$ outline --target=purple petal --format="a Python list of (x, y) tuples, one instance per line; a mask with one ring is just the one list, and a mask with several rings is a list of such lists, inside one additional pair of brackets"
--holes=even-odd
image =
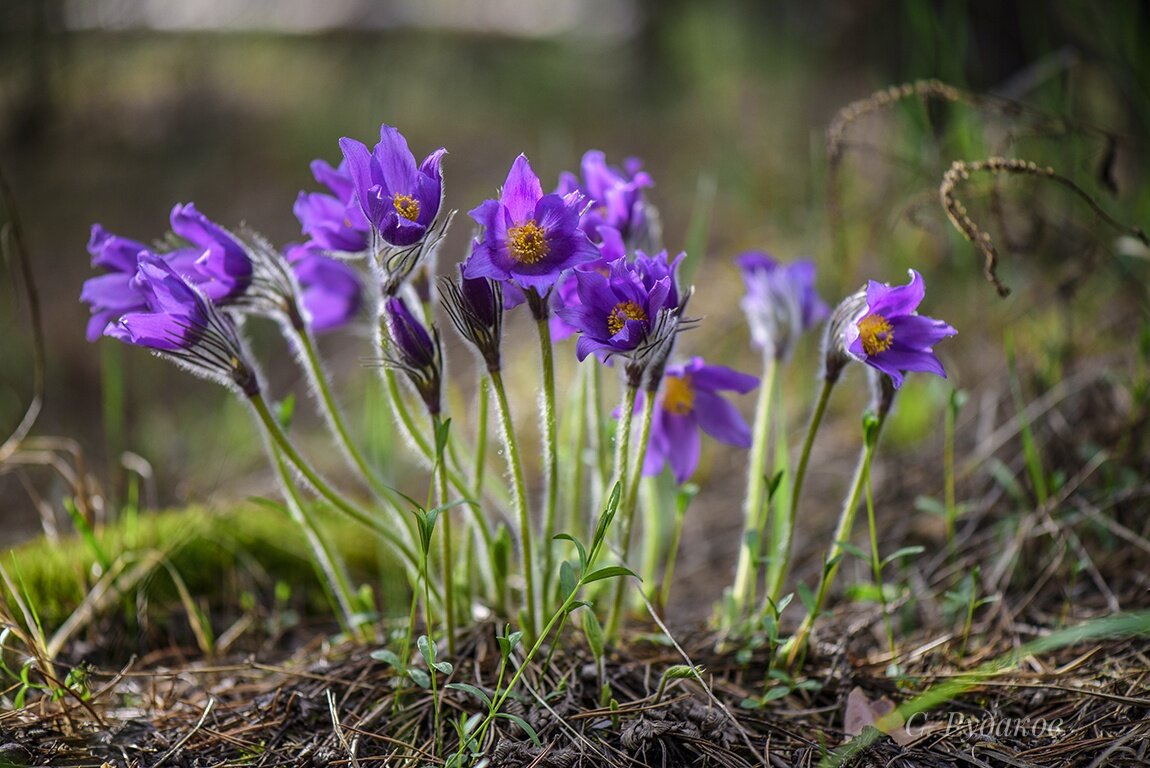
[[(724, 391), (733, 391), (741, 394), (745, 394), (755, 389), (759, 384), (759, 379), (755, 376), (737, 371), (725, 366), (715, 365), (702, 365), (694, 370), (687, 369), (696, 390), (711, 392)], [(702, 358), (694, 358), (700, 362)]]
[(159, 313), (128, 313), (123, 316), (117, 325), (118, 333), (108, 334), (137, 345), (159, 350), (170, 351), (187, 348), (193, 345), (198, 337), (193, 322), (184, 316)]
[(508, 210), (513, 224), (521, 224), (532, 218), (535, 213), (537, 203), (543, 196), (541, 184), (538, 178), (534, 173), (525, 155), (520, 154), (513, 163), (505, 182), (499, 202)]
[(338, 142), (360, 206), (369, 221), (378, 222), (383, 210), (378, 197), (370, 192), (371, 188), (376, 185), (372, 173), (372, 159), (371, 154), (363, 143), (351, 138), (343, 137)]
[(718, 395), (696, 388), (694, 394), (694, 408), (700, 428), (719, 441), (742, 448), (751, 447), (751, 430), (735, 406)]
[(663, 430), (670, 447), (668, 459), (677, 484), (682, 484), (688, 480), (698, 466), (701, 440), (694, 420), (691, 415), (665, 413), (662, 422)]
[(396, 128), (383, 124), (380, 131), (380, 139), (372, 154), (380, 173), (376, 181), (382, 183), (389, 197), (395, 194), (410, 194), (414, 191), (417, 171), (414, 158), (403, 135)]
[(956, 330), (943, 321), (919, 315), (907, 315), (890, 319), (894, 342), (893, 349), (903, 348), (919, 350), (927, 349), (943, 339), (957, 334)]
[(905, 315), (913, 313), (924, 298), (925, 287), (921, 276), (916, 270), (909, 270), (911, 281), (905, 286), (898, 286), (892, 287), (873, 281), (869, 281), (867, 289), (867, 303), (869, 312), (881, 315), (888, 320), (899, 315)]

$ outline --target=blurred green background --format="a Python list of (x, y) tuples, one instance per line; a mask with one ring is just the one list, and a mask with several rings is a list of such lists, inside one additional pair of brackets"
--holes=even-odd
[[(145, 242), (163, 236), (172, 204), (191, 201), (226, 226), (245, 222), (282, 244), (300, 237), (290, 207), (300, 189), (315, 189), (307, 164), (317, 156), (335, 162), (341, 135), (373, 142), (383, 121), (401, 128), (417, 157), (446, 146), (447, 205), (462, 211), (441, 257), (441, 270), (463, 257), (471, 226), (463, 213), (493, 193), (516, 154), (526, 152), (547, 187), (591, 148), (603, 149), (612, 162), (639, 155), (657, 184), (651, 198), (661, 209), (666, 247), (674, 252), (692, 245), (699, 313), (709, 318), (681, 350), (755, 371), (735, 302), (741, 287), (730, 258), (744, 249), (762, 248), (785, 260), (808, 254), (820, 260), (820, 289), (831, 303), (869, 277), (900, 282), (911, 265), (942, 284), (928, 310), (964, 330), (945, 355), (975, 358), (1002, 339), (968, 332), (974, 319), (1020, 312), (1017, 305), (999, 305), (979, 275), (980, 258), (954, 235), (931, 196), (951, 159), (982, 157), (995, 147), (986, 116), (908, 103), (887, 120), (858, 125), (862, 159), (843, 173), (850, 259), (835, 260), (826, 221), (824, 130), (839, 108), (883, 86), (929, 76), (978, 92), (996, 92), (1115, 133), (1119, 189), (1107, 205), (1146, 221), (1146, 139), (1150, 132), (1150, 6), (1140, 0), (1042, 2), (928, 0), (788, 3), (589, 0), (470, 2), (259, 2), (107, 0), (5, 0), (0, 6), (0, 162), (22, 219), (50, 347), (45, 408), (34, 434), (75, 438), (96, 478), (112, 492), (123, 483), (118, 459), (124, 450), (142, 456), (154, 470), (152, 504), (223, 503), (271, 487), (248, 418), (227, 394), (139, 351), (83, 339), (87, 310), (76, 299), (90, 271), (85, 245), (92, 222)], [(0, 430), (16, 425), (30, 396), (32, 356), (25, 301), (9, 264), (0, 306)], [(47, 467), (27, 467), (0, 475), (0, 544), (36, 529), (35, 501), (68, 493)], [(1060, 138), (1038, 136), (1031, 153), (1098, 191), (1108, 143), (1097, 134), (1072, 128)], [(363, 332), (323, 340), (347, 403), (365, 398), (362, 358), (372, 355)], [(304, 390), (284, 347), (257, 326), (261, 358), (276, 396)], [(1090, 217), (1055, 204), (1055, 221)], [(810, 357), (804, 357), (795, 388), (809, 381)], [(1007, 264), (1003, 272), (1017, 283), (1025, 269)], [(966, 369), (964, 386), (977, 383), (977, 362)], [(465, 372), (471, 361), (457, 355), (453, 371)]]

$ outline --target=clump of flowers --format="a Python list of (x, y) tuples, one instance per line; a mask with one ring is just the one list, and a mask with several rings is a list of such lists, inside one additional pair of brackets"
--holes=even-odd
[[(815, 290), (815, 266), (807, 260), (785, 265), (758, 251), (737, 258), (747, 291), (741, 302), (764, 365), (762, 379), (691, 355), (674, 363), (682, 331), (698, 323), (685, 315), (693, 288), (679, 281), (686, 253), (671, 258), (658, 242), (658, 214), (645, 195), (654, 184), (635, 159), (613, 168), (598, 150), (583, 155), (580, 175), (563, 174), (557, 192), (547, 194), (524, 154), (514, 160), (499, 194), (469, 210), (478, 229), (456, 274), (439, 279), (439, 305), (432, 293), (435, 258), (455, 211), (445, 211), (442, 147), (417, 164), (402, 133), (385, 123), (374, 148), (343, 137), (339, 167), (316, 160), (312, 173), (326, 191), (300, 193), (293, 208), (306, 241), (278, 248), (247, 228), (230, 232), (188, 204), (174, 206), (170, 220), (172, 235), (155, 247), (93, 227), (88, 249), (94, 266), (106, 271), (86, 282), (80, 298), (91, 306), (88, 339), (105, 335), (152, 351), (237, 392), (250, 405), (296, 521), (303, 525), (347, 631), (355, 634), (372, 607), (350, 581), (341, 559), (310, 518), (300, 499), (315, 495), (378, 535), (406, 566), (415, 606), (421, 601), (428, 635), (442, 628), (449, 653), (458, 627), (480, 609), (519, 623), (534, 655), (598, 581), (617, 579), (605, 636), (616, 640), (627, 608), (628, 585), (636, 570), (672, 580), (673, 546), (662, 561), (660, 504), (640, 497), (641, 479), (669, 471), (676, 486), (685, 486), (699, 471), (703, 432), (732, 447), (750, 448), (744, 546), (725, 614), (728, 631), (740, 631), (780, 601), (805, 469), (831, 389), (849, 361), (864, 362), (883, 383), (878, 426), (907, 372), (945, 373), (932, 347), (956, 331), (944, 322), (916, 314), (924, 296), (923, 279), (914, 271), (907, 286), (872, 283), (840, 304), (827, 324), (824, 383), (793, 478), (787, 451), (776, 377), (804, 335), (830, 314)], [(428, 473), (426, 504), (395, 485), (409, 478), (369, 463), (330, 391), (329, 373), (311, 337), (362, 320), (372, 329), (394, 423)], [(320, 473), (264, 403), (262, 375), (244, 335), (247, 318), (272, 320), (286, 334), (336, 446), (374, 496), (365, 508)], [(514, 402), (504, 381), (504, 357), (515, 352), (501, 338), (505, 313), (527, 302), (539, 333), (539, 392), (540, 495), (532, 495)], [(478, 411), (453, 414), (437, 317), (440, 305), (477, 357)], [(563, 393), (573, 406), (561, 409), (555, 370), (556, 351), (582, 363)], [(760, 389), (753, 428), (728, 396)], [(614, 420), (601, 403), (608, 371), (617, 381), (620, 397)], [(638, 560), (632, 557), (636, 512), (642, 506), (645, 544)], [(489, 466), (489, 420), (499, 443), (502, 468)], [(511, 685), (472, 734), (478, 744)], [(435, 656), (421, 643), (435, 699)], [(766, 436), (779, 435), (770, 467)], [(555, 342), (577, 333), (573, 350)], [(848, 516), (835, 542), (850, 535)], [(593, 508), (605, 510), (596, 522), (587, 519)], [(399, 659), (405, 666), (410, 636)]]

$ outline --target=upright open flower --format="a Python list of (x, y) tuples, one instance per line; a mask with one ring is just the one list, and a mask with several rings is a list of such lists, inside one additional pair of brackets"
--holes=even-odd
[(801, 260), (782, 266), (765, 253), (754, 251), (741, 254), (737, 259), (747, 290), (740, 303), (750, 326), (753, 341), (767, 356), (776, 360), (788, 360), (798, 336), (827, 317), (829, 309), (814, 290), (815, 265), (807, 260)]
[(233, 325), (189, 282), (179, 274), (161, 257), (145, 252), (139, 256), (137, 275), (132, 279), (147, 305), (144, 309), (125, 313), (105, 330), (105, 334), (127, 343), (151, 349), (174, 360), (198, 375), (235, 387), (249, 397), (260, 390), (254, 370), (247, 362)]
[(724, 367), (706, 365), (701, 357), (695, 357), (685, 364), (667, 368), (657, 400), (643, 471), (647, 475), (658, 474), (666, 464), (670, 464), (676, 483), (683, 484), (697, 468), (700, 452), (700, 429), (720, 441), (737, 447), (746, 448), (751, 445), (751, 430), (734, 406), (718, 394), (727, 391), (746, 394), (758, 386), (759, 378)]
[(504, 185), (499, 200), (489, 199), (469, 213), (484, 229), (482, 239), (478, 241), (465, 265), (464, 275), (469, 278), (488, 277), (500, 281), (512, 280), (520, 286), (545, 291), (555, 283), (564, 270), (597, 258), (598, 252), (579, 226), (583, 197), (578, 191), (562, 197), (556, 194), (543, 195), (540, 182), (523, 154), (515, 160)]
[(581, 164), (582, 180), (569, 172), (561, 175), (557, 193), (563, 195), (576, 191), (581, 192), (592, 205), (581, 221), (581, 227), (596, 244), (602, 241), (605, 229), (613, 229), (633, 248), (650, 246), (644, 239), (649, 232), (651, 217), (642, 190), (654, 186), (651, 177), (641, 170), (641, 162), (636, 158), (628, 158), (623, 169), (608, 165), (604, 153), (598, 150), (589, 150), (584, 154)]
[(594, 351), (605, 360), (616, 354), (632, 355), (642, 351), (651, 340), (651, 332), (661, 311), (678, 311), (679, 303), (673, 272), (678, 260), (669, 266), (664, 253), (660, 258), (642, 257), (633, 263), (622, 257), (610, 263), (607, 275), (594, 271), (576, 271), (579, 304), (559, 309), (557, 315), (581, 332), (577, 345), (577, 356), (581, 361)]
[(442, 198), (442, 177), (441, 160), (446, 151), (443, 147), (431, 153), (418, 167), (405, 139), (398, 130), (385, 124), (381, 125), (380, 140), (370, 152), (364, 144), (351, 138), (341, 138), (339, 143), (361, 210), (385, 243), (401, 247), (411, 246), (423, 239), (438, 216)]
[(916, 311), (924, 296), (924, 282), (918, 271), (910, 270), (910, 281), (907, 285), (894, 287), (873, 281), (867, 284), (865, 306), (845, 328), (842, 344), (849, 355), (888, 375), (897, 389), (901, 385), (904, 373), (913, 371), (933, 373), (946, 378), (945, 370), (933, 351), (932, 346), (942, 339), (957, 334), (956, 330), (943, 321), (918, 315)]

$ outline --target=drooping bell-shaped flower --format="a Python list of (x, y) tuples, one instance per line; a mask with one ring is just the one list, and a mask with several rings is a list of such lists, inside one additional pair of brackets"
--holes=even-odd
[(826, 318), (829, 313), (828, 308), (815, 291), (815, 265), (808, 260), (800, 260), (782, 266), (765, 253), (753, 251), (742, 254), (736, 258), (746, 286), (746, 293), (740, 302), (748, 321), (754, 344), (763, 350), (764, 355), (782, 361), (789, 359), (797, 339), (801, 334)]
[(438, 332), (433, 328), (430, 333), (407, 307), (403, 299), (397, 296), (391, 296), (384, 301), (384, 314), (388, 338), (385, 342), (387, 353), (385, 363), (405, 373), (423, 400), (430, 414), (435, 415), (440, 412), (440, 403), (442, 360), (441, 347)]
[(284, 255), (300, 287), (302, 308), (306, 313), (309, 326), (314, 332), (323, 332), (336, 329), (348, 323), (360, 309), (363, 301), (363, 291), (358, 272), (346, 263), (326, 256), (323, 249), (313, 242), (288, 246), (285, 250)]
[(225, 303), (235, 299), (247, 289), (253, 278), (253, 264), (246, 250), (231, 234), (199, 212), (193, 203), (175, 205), (170, 216), (171, 231), (191, 244), (189, 249), (195, 253), (195, 274), (191, 276), (203, 293), (214, 302)]
[(105, 334), (126, 343), (147, 348), (170, 358), (198, 375), (238, 389), (249, 397), (259, 392), (258, 380), (253, 368), (248, 363), (231, 320), (221, 314), (196, 286), (179, 274), (162, 257), (144, 251), (139, 257), (137, 274), (133, 279), (136, 288), (146, 301), (143, 309), (127, 312), (114, 323), (107, 326)]

